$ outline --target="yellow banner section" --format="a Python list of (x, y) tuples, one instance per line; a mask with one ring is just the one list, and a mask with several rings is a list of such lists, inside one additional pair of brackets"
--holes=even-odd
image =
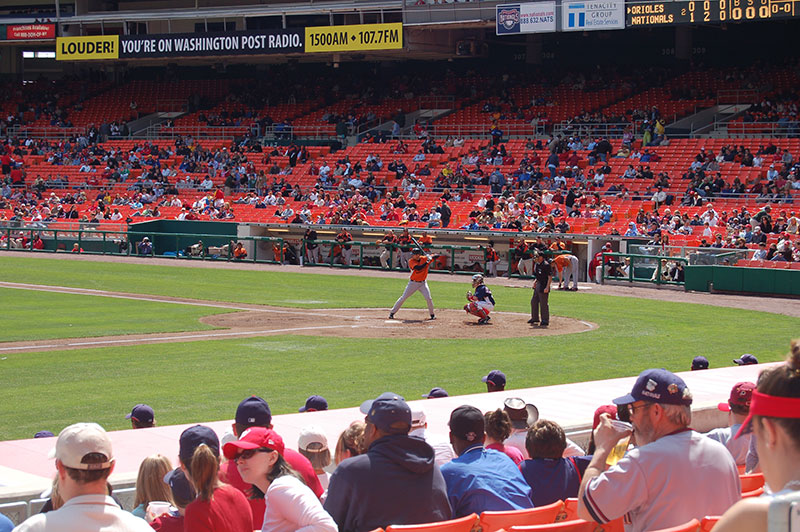
[(346, 25), (340, 26), (310, 27), (305, 28), (305, 49), (306, 53), (380, 50), (403, 49), (403, 28), (402, 23), (388, 23), (383, 24)]
[(64, 61), (83, 60), (116, 59), (119, 57), (119, 36), (115, 35), (110, 35), (104, 36), (61, 37), (57, 38), (56, 49), (56, 59)]

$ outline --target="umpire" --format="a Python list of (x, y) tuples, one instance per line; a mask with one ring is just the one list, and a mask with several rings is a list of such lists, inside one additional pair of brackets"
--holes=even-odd
[(542, 253), (537, 251), (534, 255), (533, 275), (535, 280), (533, 286), (533, 295), (531, 301), (531, 319), (527, 322), (532, 325), (538, 325), (546, 328), (549, 324), (549, 304), (548, 302), (552, 278), (552, 268), (551, 263)]

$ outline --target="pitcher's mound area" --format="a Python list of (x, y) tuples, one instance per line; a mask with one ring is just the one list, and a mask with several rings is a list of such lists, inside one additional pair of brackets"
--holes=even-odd
[(598, 328), (596, 324), (565, 317), (551, 316), (549, 327), (543, 328), (528, 324), (529, 315), (519, 313), (493, 312), (489, 324), (477, 325), (478, 318), (467, 314), (463, 310), (437, 309), (435, 320), (429, 320), (427, 310), (411, 309), (400, 309), (393, 320), (388, 320), (388, 309), (313, 309), (302, 311), (286, 309), (287, 314), (283, 315), (260, 311), (249, 311), (210, 316), (200, 319), (203, 323), (236, 331), (292, 328), (290, 334), (360, 338), (402, 338), (483, 339), (557, 335), (584, 332)]

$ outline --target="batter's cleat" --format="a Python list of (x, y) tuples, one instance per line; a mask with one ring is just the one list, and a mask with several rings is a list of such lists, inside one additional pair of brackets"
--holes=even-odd
[(390, 313), (388, 317), (388, 319), (392, 320), (396, 318), (394, 318), (394, 313)]
[(429, 321), (437, 319), (435, 318), (437, 317), (433, 314), (431, 314), (429, 320)]
[(490, 317), (487, 317), (479, 319), (477, 323), (480, 325), (488, 324), (489, 320), (490, 322)]
[(539, 322), (538, 320), (530, 319), (526, 322), (529, 324), (533, 325), (537, 325)]

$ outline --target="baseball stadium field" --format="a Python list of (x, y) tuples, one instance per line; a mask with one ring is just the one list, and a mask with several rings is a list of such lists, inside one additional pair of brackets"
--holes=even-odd
[(706, 355), (714, 367), (733, 365), (731, 360), (749, 351), (762, 362), (782, 360), (789, 342), (800, 330), (800, 303), (738, 298), (734, 304), (718, 295), (695, 296), (689, 303), (685, 293), (666, 290), (659, 292), (587, 286), (579, 292), (554, 292), (549, 302), (554, 319), (547, 332), (529, 327), (530, 281), (486, 279), (497, 302), (491, 325), (479, 326), (462, 310), (470, 277), (433, 275), (429, 279), (438, 319), (428, 323), (423, 296), (414, 294), (390, 322), (387, 312), (407, 284), (407, 273), (310, 270), (273, 266), (154, 260), (108, 261), (98, 257), (37, 257), (7, 253), (0, 257), (0, 293), (4, 311), (0, 316), (0, 434), (3, 440), (29, 438), (38, 430), (58, 431), (70, 422), (93, 420), (112, 430), (128, 427), (124, 415), (136, 403), (146, 402), (155, 408), (159, 425), (226, 419), (237, 402), (250, 392), (267, 397), (275, 413), (294, 412), (311, 393), (324, 395), (332, 408), (352, 406), (389, 389), (412, 399), (438, 385), (453, 395), (485, 391), (479, 377), (498, 367), (508, 375), (510, 389), (635, 375), (649, 366), (685, 371), (696, 354)]

